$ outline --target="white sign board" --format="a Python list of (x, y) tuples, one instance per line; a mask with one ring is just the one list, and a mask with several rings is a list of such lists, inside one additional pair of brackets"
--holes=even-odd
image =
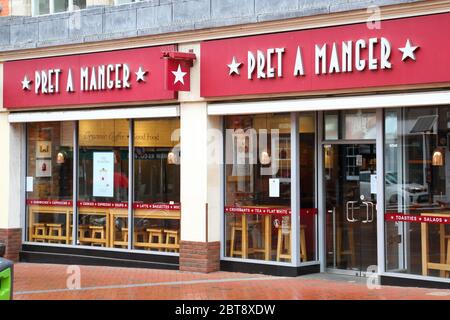
[(272, 178), (270, 179), (269, 180), (269, 197), (279, 197), (280, 195), (280, 179)]
[(377, 192), (377, 176), (376, 174), (372, 174), (370, 177), (370, 182), (371, 194), (376, 194)]
[(27, 176), (26, 179), (26, 192), (33, 192), (33, 184), (34, 180), (32, 176)]
[(93, 197), (114, 197), (114, 152), (93, 152)]

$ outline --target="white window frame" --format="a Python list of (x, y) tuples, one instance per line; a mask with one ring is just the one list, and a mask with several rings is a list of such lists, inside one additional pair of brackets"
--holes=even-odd
[[(42, 16), (52, 14), (58, 14), (56, 13), (55, 12), (55, 8), (54, 1), (56, 0), (48, 0), (49, 2), (49, 13), (43, 14), (38, 14), (37, 6), (38, 0), (32, 0), (32, 16)], [(57, 13), (72, 12), (74, 11), (74, 0), (68, 0), (68, 6), (67, 10), (60, 12)]]

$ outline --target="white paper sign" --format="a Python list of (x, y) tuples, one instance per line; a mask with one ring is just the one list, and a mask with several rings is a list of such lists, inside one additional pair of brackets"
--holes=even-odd
[(32, 176), (30, 177), (26, 177), (26, 192), (33, 192), (33, 182), (34, 180)]
[(280, 195), (280, 180), (276, 178), (272, 178), (270, 179), (269, 180), (269, 197), (279, 197)]
[(370, 177), (370, 182), (371, 192), (372, 194), (376, 194), (377, 192), (377, 176), (376, 174), (372, 174)]
[(114, 197), (114, 152), (93, 152), (93, 197)]

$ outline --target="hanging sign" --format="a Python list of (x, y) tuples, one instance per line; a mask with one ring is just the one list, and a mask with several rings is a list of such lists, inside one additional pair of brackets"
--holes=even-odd
[(176, 99), (175, 93), (164, 88), (165, 71), (164, 64), (161, 58), (162, 51), (175, 50), (176, 46), (170, 45), (168, 46), (154, 47), (85, 54), (26, 60), (4, 62), (4, 107), (10, 109), (97, 104), (140, 102)]
[(366, 23), (272, 34), (201, 42), (201, 96), (206, 97), (214, 97), (282, 93), (359, 89), (381, 87), (450, 82), (450, 60), (447, 55), (450, 50), (450, 37), (446, 36), (450, 29), (450, 13), (382, 21), (380, 29), (369, 29)]

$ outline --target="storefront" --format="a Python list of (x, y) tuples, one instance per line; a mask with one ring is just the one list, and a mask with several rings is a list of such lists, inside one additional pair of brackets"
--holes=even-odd
[(329, 272), (360, 276), (378, 275), (384, 283), (450, 286), (450, 76), (450, 36), (450, 8), (435, 14), (395, 14), (381, 22), (381, 28), (371, 28), (363, 21), (294, 27), (281, 30), (200, 37), (175, 44), (150, 41), (138, 49), (119, 47), (109, 51), (74, 53), (69, 46), (65, 55), (3, 62), (3, 105), (8, 115), (10, 149), (17, 159), (9, 186), (16, 199), (22, 233), (21, 260), (26, 261), (85, 263), (166, 268), (205, 272), (225, 270), (295, 276), (315, 272)]

